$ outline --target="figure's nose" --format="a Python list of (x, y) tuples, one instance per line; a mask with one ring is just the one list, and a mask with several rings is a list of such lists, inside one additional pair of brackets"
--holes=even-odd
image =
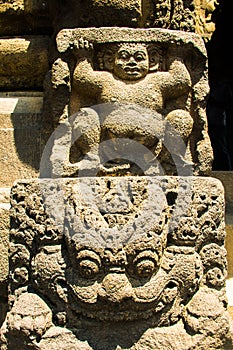
[(124, 273), (118, 273), (112, 272), (114, 273), (109, 273), (103, 280), (98, 294), (100, 298), (103, 298), (115, 303), (118, 303), (126, 299), (128, 299), (132, 298), (133, 294), (133, 289), (127, 277)]
[(135, 61), (134, 57), (130, 57), (130, 60), (129, 58), (128, 64), (132, 65), (132, 66), (136, 65), (136, 61)]

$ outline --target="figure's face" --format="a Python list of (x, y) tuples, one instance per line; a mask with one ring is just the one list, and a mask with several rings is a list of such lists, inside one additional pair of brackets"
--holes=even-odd
[(114, 65), (114, 74), (118, 77), (123, 80), (137, 80), (142, 78), (146, 76), (149, 70), (149, 59), (147, 50), (145, 46), (141, 44), (123, 44), (116, 53)]

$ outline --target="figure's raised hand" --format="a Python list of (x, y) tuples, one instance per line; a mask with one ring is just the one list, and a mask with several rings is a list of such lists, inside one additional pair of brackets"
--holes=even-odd
[(77, 50), (88, 50), (88, 51), (93, 49), (93, 44), (87, 40), (81, 37), (82, 38), (80, 38), (76, 40), (74, 40), (73, 44), (73, 48)]

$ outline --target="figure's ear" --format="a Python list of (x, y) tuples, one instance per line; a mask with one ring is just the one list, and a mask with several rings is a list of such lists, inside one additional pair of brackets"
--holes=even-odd
[(155, 72), (159, 70), (161, 66), (161, 57), (162, 59), (161, 50), (153, 44), (148, 46), (149, 65), (149, 71), (151, 72)]
[(115, 54), (118, 48), (117, 45), (108, 45), (110, 46), (106, 46), (99, 52), (98, 56), (99, 66), (101, 70), (106, 70), (110, 72), (112, 72), (114, 68), (114, 66)]

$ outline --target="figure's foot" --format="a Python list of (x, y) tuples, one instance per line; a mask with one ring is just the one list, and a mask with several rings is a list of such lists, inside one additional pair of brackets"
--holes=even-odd
[(82, 160), (76, 163), (70, 163), (64, 166), (63, 169), (62, 177), (92, 177), (97, 175), (98, 171), (100, 168), (100, 161), (98, 156), (94, 154), (87, 154)]

